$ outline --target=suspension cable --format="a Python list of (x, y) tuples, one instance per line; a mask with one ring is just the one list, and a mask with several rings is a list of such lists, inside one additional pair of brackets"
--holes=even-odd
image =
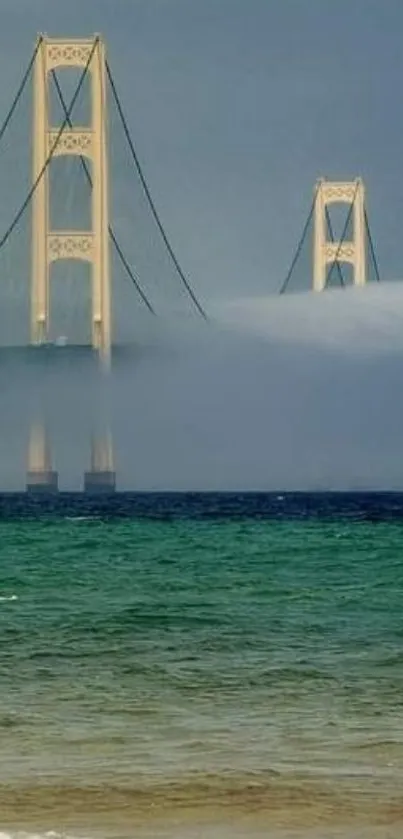
[(380, 282), (380, 275), (378, 263), (375, 250), (373, 241), (370, 229), (368, 217), (366, 209), (364, 209), (364, 215), (365, 225), (369, 243), (371, 255), (373, 260), (376, 278), (376, 282)]
[[(109, 234), (120, 260), (141, 298), (147, 307), (151, 314), (156, 315), (155, 311), (153, 307), (142, 288), (139, 282), (127, 261), (115, 234), (109, 223), (108, 228)], [(59, 81), (55, 70), (52, 68), (51, 75), (55, 85), (62, 108), (67, 119), (67, 125), (72, 128), (72, 123)], [(92, 178), (86, 161), (83, 155), (80, 155), (80, 162), (91, 189), (93, 185)]]
[(112, 75), (108, 62), (106, 60), (106, 71), (113, 95), (123, 127), (124, 131), (134, 163), (157, 226), (170, 256), (183, 285), (200, 315), (207, 321), (208, 317), (204, 309), (197, 298), (185, 275), (171, 246), (151, 195), (141, 166), (135, 150), (134, 145)]
[(5, 245), (24, 213), (30, 203), (32, 198), (54, 155), (56, 148), (65, 129), (69, 119), (71, 119), (71, 115), (80, 92), (90, 64), (99, 40), (99, 35), (95, 39), (87, 61), (79, 80), (66, 115), (57, 133), (55, 140), (45, 161), (42, 167), (30, 189), (25, 200), (19, 209), (10, 225), (0, 240), (0, 250)]
[(0, 129), (0, 142), (1, 142), (6, 131), (25, 88), (27, 82), (33, 67), (40, 47), (43, 41), (43, 36), (40, 36), (30, 61), (19, 86), (16, 94), (10, 108)]
[(156, 312), (154, 308), (136, 278), (125, 256), (113, 230), (109, 224), (108, 231), (112, 241), (120, 260), (141, 298), (152, 315), (156, 316)]
[(281, 296), (286, 290), (299, 257), (311, 222), (315, 207), (317, 194), (317, 190), (316, 188), (310, 210), (305, 223), (302, 234), (299, 241), (291, 263), (290, 267), (279, 291)]
[(346, 237), (348, 228), (352, 215), (354, 209), (355, 201), (357, 194), (359, 183), (357, 179), (356, 183), (352, 201), (346, 218), (345, 224), (343, 228), (342, 233), (336, 252), (335, 257), (326, 280), (325, 288), (327, 288), (334, 269), (336, 263), (338, 263), (343, 243)]
[[(327, 206), (325, 206), (325, 216), (329, 234), (332, 242), (334, 243), (335, 240), (333, 228), (331, 221), (330, 214)], [(338, 260), (336, 264), (341, 287), (345, 288), (345, 283), (342, 271), (340, 262)]]

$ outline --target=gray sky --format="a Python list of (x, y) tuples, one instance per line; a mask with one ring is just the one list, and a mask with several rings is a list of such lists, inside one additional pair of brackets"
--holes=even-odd
[[(342, 179), (362, 175), (367, 187), (369, 213), (383, 279), (401, 277), (403, 180), (401, 80), (403, 76), (403, 5), (401, 0), (123, 0), (0, 0), (0, 111), (5, 111), (31, 53), (37, 32), (78, 37), (99, 31), (107, 41), (109, 59), (148, 182), (172, 243), (203, 302), (217, 313), (218, 302), (274, 292), (282, 282), (310, 205), (314, 183), (320, 175)], [(324, 311), (312, 308), (311, 325), (317, 310), (319, 340), (307, 340), (302, 308), (297, 330), (276, 331), (273, 316), (266, 335), (249, 320), (248, 332), (239, 330), (239, 309), (231, 334), (180, 338), (171, 356), (162, 345), (131, 372), (116, 377), (114, 397), (121, 480), (126, 487), (230, 487), (300, 486), (403, 485), (395, 449), (402, 448), (399, 339), (388, 348), (388, 334), (401, 298), (381, 308), (376, 299), (367, 308), (370, 321), (352, 321), (350, 338), (341, 337), (337, 325), (344, 322), (350, 307), (348, 295), (334, 307), (334, 318), (321, 320)], [(111, 175), (124, 192), (124, 175), (118, 168)], [(337, 333), (333, 347), (324, 346), (332, 324)], [(356, 351), (365, 332), (365, 353)], [(375, 336), (383, 334), (382, 352)]]
[(99, 30), (107, 40), (109, 57), (149, 183), (173, 244), (201, 297), (275, 289), (283, 277), (310, 204), (313, 186), (318, 176), (350, 177), (361, 174), (367, 183), (369, 210), (382, 271), (387, 279), (400, 274), (401, 219), (403, 215), (403, 157), (400, 150), (403, 115), (401, 103), (403, 4), (396, 0), (168, 0), (1, 0), (0, 65), (0, 106), (4, 110), (18, 82), (38, 32), (84, 36)]

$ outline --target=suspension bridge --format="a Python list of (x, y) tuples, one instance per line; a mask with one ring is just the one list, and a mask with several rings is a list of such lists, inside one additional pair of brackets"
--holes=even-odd
[[(0, 341), (1, 347), (26, 347), (35, 353), (71, 353), (74, 348), (88, 347), (95, 358), (102, 376), (108, 376), (123, 330), (118, 319), (122, 316), (131, 337), (129, 312), (134, 311), (127, 289), (150, 317), (163, 316), (165, 298), (171, 291), (177, 302), (206, 321), (209, 316), (175, 254), (152, 197), (138, 157), (126, 115), (106, 53), (105, 43), (100, 36), (76, 40), (40, 36), (0, 131), (0, 162), (13, 152), (12, 127), (19, 112), (30, 113), (23, 100), (28, 96), (32, 103), (31, 127), (32, 147), (29, 175), (22, 176), (20, 166), (8, 165), (4, 195), (16, 195), (13, 178), (22, 177), (19, 203), (4, 199), (0, 214), (0, 270), (2, 274)], [(342, 265), (351, 265), (353, 285), (363, 286), (369, 281), (371, 265), (376, 281), (380, 279), (378, 263), (369, 225), (363, 181), (359, 178), (344, 182), (321, 179), (316, 185), (311, 207), (287, 275), (278, 288), (279, 293), (291, 292), (303, 251), (308, 241), (312, 261), (310, 286), (314, 292), (322, 292), (337, 280), (342, 287), (347, 284)], [(59, 474), (53, 469), (49, 435), (39, 411), (32, 424), (28, 450), (27, 489), (31, 491), (57, 491)], [(92, 440), (91, 468), (84, 475), (84, 489), (89, 492), (113, 492), (116, 480), (110, 431), (106, 428)], [(114, 212), (114, 185), (111, 175), (114, 153), (123, 172), (117, 192), (125, 207)], [(329, 209), (335, 203), (349, 207), (339, 236), (334, 230)], [(120, 143), (113, 150), (112, 125), (119, 131)], [(62, 79), (66, 70), (70, 73), (68, 93)], [(119, 305), (125, 279), (126, 303)], [(61, 169), (60, 161), (69, 161), (70, 168)], [(26, 231), (25, 247), (20, 236)], [(68, 224), (60, 220), (69, 215)], [(72, 86), (71, 72), (76, 73)]]

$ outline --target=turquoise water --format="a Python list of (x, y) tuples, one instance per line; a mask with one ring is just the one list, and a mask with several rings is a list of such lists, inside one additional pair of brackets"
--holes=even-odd
[(82, 837), (97, 831), (99, 835), (197, 837), (246, 836), (364, 836), (401, 834), (403, 775), (403, 525), (396, 523), (296, 521), (107, 521), (80, 519), (0, 522), (0, 831), (34, 833), (50, 831)]

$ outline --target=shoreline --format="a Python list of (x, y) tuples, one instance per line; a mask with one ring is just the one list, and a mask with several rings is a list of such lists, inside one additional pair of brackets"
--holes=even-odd
[(109, 832), (169, 823), (185, 828), (194, 825), (226, 823), (235, 819), (237, 824), (252, 830), (266, 827), (266, 830), (294, 829), (374, 827), (403, 830), (403, 798), (398, 778), (392, 788), (390, 781), (381, 783), (375, 776), (371, 778), (320, 779), (289, 777), (255, 778), (208, 777), (181, 781), (128, 784), (108, 783), (77, 785), (66, 779), (51, 780), (47, 783), (0, 784), (0, 829), (52, 831), (94, 829), (103, 828)]

